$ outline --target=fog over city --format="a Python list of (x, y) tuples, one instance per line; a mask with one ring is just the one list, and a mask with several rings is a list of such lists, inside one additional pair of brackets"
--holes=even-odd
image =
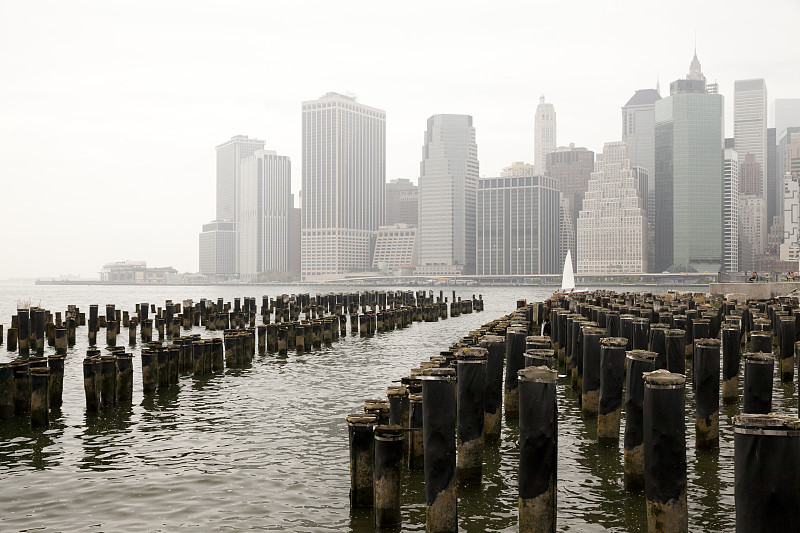
[(665, 97), (672, 81), (686, 77), (695, 49), (708, 83), (718, 83), (725, 107), (725, 137), (733, 136), (734, 80), (764, 78), (768, 91), (768, 126), (774, 126), (773, 102), (777, 98), (800, 98), (800, 75), (796, 37), (800, 3), (795, 0), (772, 1), (575, 2), (223, 2), (219, 1), (53, 2), (1, 0), (0, 13), (0, 225), (3, 229), (0, 278), (75, 275), (94, 278), (105, 262), (146, 259), (149, 266), (172, 266), (180, 272), (198, 272), (198, 234), (203, 224), (215, 218), (215, 147), (240, 134), (267, 141), (264, 148), (291, 157), (294, 201), (301, 186), (301, 104), (333, 91), (357, 96), (358, 102), (386, 111), (386, 179), (418, 179), (426, 120), (437, 113), (472, 115), (482, 176), (493, 177), (513, 162), (534, 160), (534, 112), (542, 94), (558, 114), (558, 146), (574, 143), (601, 154), (604, 143), (621, 139), (621, 108), (637, 90), (660, 87)]

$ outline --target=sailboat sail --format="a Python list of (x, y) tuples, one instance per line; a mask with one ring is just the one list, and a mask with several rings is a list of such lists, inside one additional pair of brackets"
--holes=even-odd
[(563, 270), (561, 291), (572, 291), (575, 287), (575, 283), (571, 255), (571, 250), (568, 250), (565, 260)]

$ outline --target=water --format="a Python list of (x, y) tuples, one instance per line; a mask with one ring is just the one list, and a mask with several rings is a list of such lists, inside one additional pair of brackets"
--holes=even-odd
[[(370, 511), (350, 512), (346, 414), (360, 411), (363, 399), (384, 396), (386, 387), (469, 331), (514, 309), (517, 298), (542, 299), (551, 293), (543, 288), (466, 287), (456, 289), (459, 295), (483, 294), (487, 310), (434, 323), (415, 323), (408, 328), (361, 339), (349, 335), (331, 346), (301, 354), (255, 356), (252, 367), (201, 379), (186, 376), (166, 392), (142, 396), (139, 345), (134, 350), (134, 405), (94, 416), (85, 415), (81, 364), (87, 345), (86, 328), (78, 329), (78, 344), (68, 352), (64, 381), (64, 405), (47, 431), (33, 431), (21, 420), (0, 423), (0, 531), (58, 530), (63, 531), (178, 531), (182, 530), (373, 531)], [(595, 441), (597, 422), (583, 419), (567, 378), (559, 380), (558, 528), (562, 531), (646, 531), (644, 493), (628, 493), (623, 488), (621, 448), (600, 448)], [(273, 295), (284, 293), (354, 291), (353, 287), (48, 287), (0, 285), (0, 321), (7, 329), (18, 299), (61, 312), (74, 303), (88, 313), (89, 304), (115, 303), (118, 309), (134, 312), (136, 302), (162, 303), (172, 300)], [(719, 451), (695, 452), (692, 387), (687, 386), (686, 416), (690, 531), (730, 531), (734, 529), (733, 438), (730, 417), (738, 408), (721, 407)], [(518, 427), (504, 424), (500, 445), (487, 450), (482, 488), (459, 492), (460, 527), (465, 531), (517, 531), (516, 471)], [(405, 473), (402, 501), (404, 531), (424, 531), (424, 488), (422, 472)], [(775, 411), (796, 414), (795, 386), (775, 383)], [(13, 359), (4, 343), (0, 348), (0, 362)], [(220, 333), (194, 329), (206, 337)], [(120, 339), (128, 339), (124, 327)]]

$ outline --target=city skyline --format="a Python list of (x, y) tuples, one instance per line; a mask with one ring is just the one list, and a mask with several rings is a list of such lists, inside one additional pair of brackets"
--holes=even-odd
[[(427, 116), (444, 113), (470, 114), (474, 118), (482, 177), (496, 177), (510, 161), (533, 161), (534, 111), (542, 93), (558, 112), (558, 145), (576, 144), (598, 152), (609, 139), (619, 139), (620, 109), (636, 90), (656, 87), (683, 76), (697, 35), (697, 51), (710, 82), (717, 81), (725, 100), (725, 135), (732, 136), (734, 80), (764, 78), (769, 88), (768, 125), (775, 124), (774, 100), (800, 97), (800, 80), (791, 51), (791, 13), (800, 13), (797, 3), (783, 2), (756, 12), (729, 2), (723, 18), (716, 4), (679, 3), (660, 14), (658, 28), (650, 22), (655, 13), (642, 13), (633, 2), (605, 7), (588, 2), (579, 6), (468, 6), (459, 10), (443, 5), (393, 12), (393, 24), (371, 24), (388, 10), (356, 2), (334, 28), (327, 28), (327, 16), (306, 6), (241, 5), (235, 12), (225, 12), (219, 4), (176, 3), (164, 6), (142, 3), (134, 11), (90, 4), (4, 4), (0, 9), (0, 47), (14, 52), (1, 56), (0, 65), (7, 81), (0, 90), (1, 138), (6, 149), (0, 155), (5, 197), (16, 198), (0, 212), (5, 228), (24, 220), (26, 232), (11, 232), (4, 238), (7, 249), (23, 251), (16, 260), (0, 265), (0, 278), (68, 274), (95, 275), (105, 262), (127, 259), (144, 259), (154, 266), (171, 265), (181, 271), (197, 271), (197, 229), (213, 218), (215, 200), (214, 147), (237, 134), (265, 140), (267, 146), (294, 161), (292, 188), (296, 198), (300, 187), (301, 102), (331, 91), (355, 91), (359, 100), (387, 111), (387, 179), (418, 179), (419, 141)], [(530, 17), (558, 19), (566, 16), (589, 30), (599, 17), (619, 21), (619, 33), (610, 32), (599, 48), (581, 38), (569, 39), (554, 28), (543, 28), (545, 49), (508, 30), (509, 20)], [(76, 242), (54, 238), (68, 219), (91, 227), (93, 236), (80, 254), (73, 254)], [(628, 49), (622, 68), (609, 77), (607, 63), (590, 60), (595, 54)], [(452, 54), (452, 40), (463, 32), (472, 36), (445, 66), (421, 60), (434, 54)], [(407, 31), (423, 31), (435, 22), (448, 23), (424, 45), (407, 44)], [(755, 39), (737, 40), (729, 31), (737, 23), (763, 29)], [(334, 47), (342, 61), (322, 63), (315, 54), (322, 45)], [(644, 46), (629, 47), (629, 27), (642, 34)], [(117, 235), (120, 226), (137, 230), (124, 240)], [(263, 27), (266, 15), (286, 23)], [(291, 82), (273, 83), (289, 71)], [(688, 9), (693, 13), (692, 25), (683, 22)], [(168, 225), (170, 239), (156, 238)], [(569, 62), (580, 62), (581, 69), (567, 68)]]

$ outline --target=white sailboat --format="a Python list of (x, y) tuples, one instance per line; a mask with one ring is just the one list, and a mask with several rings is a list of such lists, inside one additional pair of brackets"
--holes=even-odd
[(568, 250), (565, 260), (562, 277), (562, 282), (561, 289), (557, 293), (563, 295), (587, 292), (587, 290), (575, 290), (575, 282), (573, 269), (572, 265), (571, 250)]

